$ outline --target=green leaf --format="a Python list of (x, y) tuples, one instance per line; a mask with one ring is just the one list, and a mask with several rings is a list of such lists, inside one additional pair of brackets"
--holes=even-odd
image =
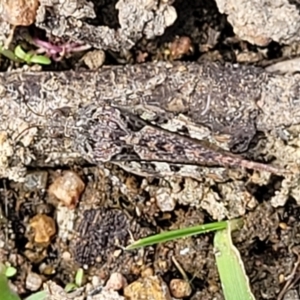
[(169, 241), (194, 235), (201, 234), (224, 229), (228, 226), (226, 221), (220, 221), (222, 222), (217, 222), (190, 227), (176, 230), (169, 231), (158, 234), (144, 238), (134, 242), (130, 245), (126, 247), (126, 250), (130, 250), (138, 248), (152, 245)]
[(27, 62), (28, 58), (26, 52), (24, 52), (24, 51), (21, 47), (19, 44), (18, 47), (17, 45), (14, 51), (15, 56), (20, 59), (26, 62)]
[(73, 291), (77, 289), (79, 287), (74, 283), (69, 283), (65, 286), (64, 290), (66, 290), (64, 291), (68, 293)]
[(24, 300), (43, 300), (47, 299), (47, 292), (45, 291), (40, 291), (38, 292), (37, 292), (31, 295)]
[(13, 291), (11, 290), (9, 286), (7, 277), (5, 275), (6, 267), (2, 264), (0, 262), (0, 290), (1, 300), (21, 300), (19, 296)]
[(231, 232), (241, 226), (241, 223), (236, 222), (240, 220), (231, 220), (233, 221), (228, 221), (228, 225), (226, 229), (216, 232), (214, 239), (214, 245), (216, 261), (219, 274), (222, 285), (223, 292), (226, 300), (255, 300), (250, 288), (249, 280), (245, 272), (244, 266), (239, 252), (232, 242), (231, 236)]
[(40, 55), (36, 55), (32, 53), (27, 53), (22, 49), (20, 45), (17, 45), (14, 51), (16, 57), (24, 61), (29, 64), (34, 63), (38, 64), (47, 65), (51, 64), (51, 60), (46, 56)]
[(32, 57), (31, 55), (30, 63), (34, 63), (42, 65), (50, 65), (51, 63), (51, 61), (49, 57), (41, 55), (33, 55)]
[(79, 287), (81, 287), (83, 283), (84, 270), (81, 268), (79, 268), (76, 273), (75, 280), (75, 284)]
[(16, 268), (12, 267), (7, 267), (5, 271), (5, 276), (8, 278), (13, 277), (17, 272)]
[(84, 271), (82, 268), (79, 268), (76, 273), (75, 278), (75, 283), (69, 283), (65, 286), (64, 290), (68, 293), (75, 290), (83, 285), (83, 281)]

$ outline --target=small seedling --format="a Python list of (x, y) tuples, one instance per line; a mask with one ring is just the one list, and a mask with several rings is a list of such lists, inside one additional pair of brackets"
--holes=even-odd
[(6, 57), (10, 60), (19, 63), (25, 62), (28, 64), (34, 64), (47, 65), (51, 64), (51, 61), (49, 57), (42, 55), (36, 55), (34, 52), (30, 51), (27, 53), (22, 49), (20, 45), (17, 46), (14, 51), (7, 49), (2, 45), (0, 45), (0, 54), (1, 54)]
[(76, 273), (75, 278), (75, 282), (69, 283), (66, 285), (65, 290), (67, 293), (71, 292), (75, 290), (83, 285), (84, 273), (83, 269), (81, 268), (79, 268)]
[(14, 52), (15, 56), (28, 64), (32, 64), (34, 63), (42, 65), (47, 65), (51, 64), (51, 60), (46, 56), (41, 55), (37, 55), (30, 51), (27, 53), (22, 49), (20, 45), (19, 45), (15, 48)]
[(13, 267), (9, 266), (11, 267), (7, 267), (5, 271), (5, 275), (7, 278), (11, 278), (11, 277), (15, 276), (16, 272), (17, 274), (17, 269)]

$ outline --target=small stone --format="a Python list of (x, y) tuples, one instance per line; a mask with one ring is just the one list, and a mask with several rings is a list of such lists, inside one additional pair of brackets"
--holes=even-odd
[(27, 191), (35, 191), (45, 189), (46, 187), (48, 177), (48, 173), (45, 171), (36, 171), (27, 174), (24, 181), (24, 189)]
[(122, 254), (123, 250), (122, 249), (118, 249), (114, 251), (113, 256), (116, 258), (120, 256)]
[(53, 182), (49, 188), (49, 193), (52, 194), (58, 199), (66, 206), (69, 208), (75, 208), (83, 191), (85, 187), (85, 185), (78, 175), (74, 172), (70, 171), (68, 171), (63, 174), (64, 175), (59, 177)]
[(283, 300), (298, 300), (299, 298), (299, 294), (297, 290), (298, 289), (292, 289), (288, 290), (285, 294), (283, 298)]
[(62, 259), (66, 261), (70, 261), (71, 259), (71, 253), (67, 251), (64, 251), (61, 256)]
[[(89, 282), (85, 284), (85, 289), (86, 293), (91, 293), (93, 291), (93, 287), (92, 283)], [(84, 299), (79, 299), (82, 300)]]
[(185, 280), (181, 279), (172, 279), (170, 283), (170, 290), (172, 295), (176, 298), (181, 298), (188, 297), (191, 295), (192, 291), (190, 284)]
[(176, 203), (174, 199), (174, 197), (172, 197), (171, 192), (169, 188), (160, 188), (156, 191), (155, 200), (156, 198), (156, 203), (159, 208), (162, 212), (167, 212), (172, 211), (175, 209)]
[(146, 278), (142, 278), (138, 280), (133, 282), (124, 289), (124, 296), (129, 300), (139, 300), (143, 299), (148, 300), (172, 300), (167, 284), (163, 281), (157, 276), (150, 276)]
[(30, 290), (31, 291), (35, 291), (39, 290), (42, 284), (42, 278), (37, 274), (33, 272), (29, 272), (26, 278), (26, 289)]
[(62, 205), (58, 205), (56, 211), (56, 220), (58, 228), (58, 236), (61, 240), (65, 242), (70, 238), (73, 238), (69, 235), (73, 235), (72, 233), (74, 230), (74, 224), (76, 216), (75, 211), (76, 210), (71, 210), (67, 207)]
[[(164, 12), (164, 20), (167, 27), (170, 26), (176, 21), (177, 17), (177, 13), (175, 8), (171, 6), (167, 6), (165, 11)], [(167, 3), (168, 2), (164, 3), (167, 4)]]
[(39, 5), (39, 0), (2, 0), (0, 4), (1, 10), (1, 15), (2, 19), (12, 25), (19, 26), (28, 26), (34, 23)]
[(286, 280), (286, 278), (284, 274), (279, 274), (278, 279), (280, 280), (278, 280), (280, 284), (284, 283)]
[(107, 290), (103, 289), (99, 294), (93, 295), (90, 299), (89, 297), (86, 299), (91, 300), (124, 300), (126, 299), (122, 296), (118, 294), (118, 292), (111, 290)]
[(94, 276), (96, 275), (92, 276), (91, 285), (92, 283), (93, 288), (95, 288), (101, 285), (101, 283), (102, 283), (100, 278), (98, 277), (100, 276)]
[(105, 289), (108, 289), (117, 291), (123, 289), (126, 285), (127, 287), (127, 282), (126, 278), (120, 273), (117, 272), (113, 273), (112, 273), (105, 286)]
[(93, 50), (95, 51), (90, 51), (85, 54), (82, 59), (85, 64), (87, 65), (90, 70), (96, 70), (100, 68), (104, 63), (105, 59), (105, 52), (102, 50)]
[(56, 231), (55, 221), (50, 217), (46, 215), (40, 214), (39, 214), (35, 216), (30, 220), (30, 225), (34, 230), (34, 242), (38, 244), (49, 244), (52, 237), (55, 235)]

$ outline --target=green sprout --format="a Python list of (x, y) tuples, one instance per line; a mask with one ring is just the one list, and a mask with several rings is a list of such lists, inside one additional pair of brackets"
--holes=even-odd
[(2, 45), (0, 45), (0, 54), (1, 54), (6, 57), (10, 60), (19, 63), (26, 62), (24, 63), (31, 64), (47, 65), (51, 64), (51, 61), (49, 57), (42, 55), (36, 55), (33, 51), (25, 52), (20, 45), (16, 46), (15, 50), (13, 51), (7, 49)]
[(19, 45), (15, 48), (14, 52), (15, 56), (28, 64), (32, 64), (34, 63), (42, 65), (47, 65), (51, 64), (51, 60), (46, 56), (41, 55), (37, 55), (33, 53), (30, 51), (27, 53), (22, 49), (20, 45)]
[(8, 278), (10, 278), (16, 275), (17, 271), (17, 269), (13, 267), (9, 266), (11, 267), (7, 267), (5, 271), (5, 276)]
[(81, 268), (79, 268), (76, 273), (75, 278), (75, 282), (69, 283), (65, 286), (65, 290), (67, 293), (71, 292), (75, 290), (83, 285), (84, 274), (84, 270)]

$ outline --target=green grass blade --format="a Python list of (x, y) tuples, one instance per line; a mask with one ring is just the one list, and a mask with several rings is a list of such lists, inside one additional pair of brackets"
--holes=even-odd
[(227, 226), (227, 222), (225, 221), (220, 221), (222, 222), (218, 222), (201, 225), (180, 229), (165, 232), (144, 238), (134, 242), (127, 247), (126, 246), (126, 250), (130, 250), (138, 248), (152, 245), (165, 242), (176, 239), (209, 232), (214, 231), (225, 229)]
[(216, 261), (219, 274), (222, 285), (223, 292), (226, 300), (255, 300), (250, 288), (249, 280), (245, 272), (244, 266), (239, 252), (232, 242), (231, 235), (232, 230), (236, 230), (239, 225), (236, 220), (232, 220), (236, 222), (228, 221), (228, 225), (226, 229), (216, 232), (214, 239), (214, 244)]

